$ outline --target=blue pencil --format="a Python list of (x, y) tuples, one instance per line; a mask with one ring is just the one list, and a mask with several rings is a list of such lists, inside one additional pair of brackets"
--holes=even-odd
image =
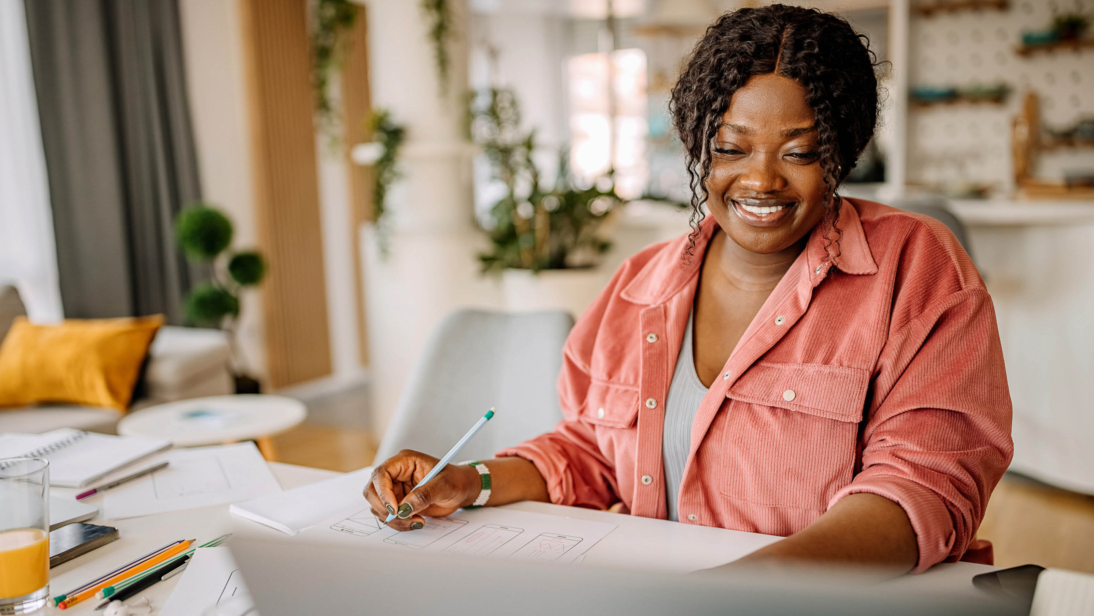
[[(423, 479), (414, 487), (412, 491), (418, 489), (436, 476), (451, 460), (470, 439), (493, 417), (495, 413), (494, 409), (490, 409), (453, 447)], [(396, 518), (396, 514), (389, 514), (388, 518), (384, 521), (386, 525)]]

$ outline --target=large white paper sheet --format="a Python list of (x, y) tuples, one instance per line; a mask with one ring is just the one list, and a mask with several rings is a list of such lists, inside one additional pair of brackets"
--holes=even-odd
[(446, 518), (426, 518), (424, 529), (399, 532), (388, 527), (367, 508), (333, 517), (299, 535), (301, 540), (322, 543), (400, 548), (447, 554), (551, 562), (563, 564), (575, 562), (615, 528), (616, 524), (497, 508), (461, 510)]
[(231, 505), (231, 513), (273, 528), (291, 536), (322, 522), (336, 513), (352, 509), (368, 508), (368, 504), (363, 494), (372, 473), (371, 466), (336, 477), (278, 493), (270, 494)]
[(241, 616), (245, 614), (257, 616), (249, 593), (244, 583), (240, 572), (227, 547), (198, 548), (187, 566), (180, 580), (160, 612), (160, 616)]
[(104, 517), (114, 520), (241, 501), (282, 490), (255, 445), (249, 442), (232, 445), (171, 450), (158, 457), (155, 461), (168, 460), (169, 466), (148, 476), (107, 492), (103, 501)]

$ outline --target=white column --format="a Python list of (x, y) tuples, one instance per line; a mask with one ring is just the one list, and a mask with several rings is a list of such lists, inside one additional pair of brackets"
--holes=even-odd
[[(494, 281), (480, 276), (476, 254), (485, 247), (486, 237), (473, 223), (471, 149), (463, 136), (463, 96), (467, 88), (468, 43), (463, 37), (450, 44), (449, 92), (441, 94), (426, 17), (415, 0), (368, 0), (369, 56), (373, 107), (391, 110), (394, 120), (408, 127), (399, 162), (401, 177), (389, 191), (386, 204), (388, 255), (380, 255), (375, 227), (366, 224), (361, 233), (364, 268), (374, 430), (382, 436), (396, 407), (409, 374), (434, 326), (449, 312), (465, 306), (498, 307), (500, 294)], [(458, 35), (468, 33), (466, 0), (449, 0), (454, 16), (452, 28)]]

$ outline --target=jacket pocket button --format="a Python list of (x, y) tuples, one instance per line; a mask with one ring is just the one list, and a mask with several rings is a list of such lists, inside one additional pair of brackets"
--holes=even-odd
[(597, 416), (599, 419), (603, 419), (605, 414), (604, 409), (600, 407), (597, 411)]
[(795, 392), (789, 389), (783, 392), (783, 399), (789, 402), (794, 400), (796, 396)]

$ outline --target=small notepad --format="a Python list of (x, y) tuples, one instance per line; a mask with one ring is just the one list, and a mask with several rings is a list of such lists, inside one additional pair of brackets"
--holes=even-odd
[(171, 442), (164, 439), (112, 436), (70, 429), (60, 429), (37, 435), (12, 433), (0, 435), (0, 458), (19, 457), (35, 457), (49, 459), (50, 482), (52, 486), (77, 488), (85, 486), (113, 472), (136, 462), (152, 454), (170, 448)]

